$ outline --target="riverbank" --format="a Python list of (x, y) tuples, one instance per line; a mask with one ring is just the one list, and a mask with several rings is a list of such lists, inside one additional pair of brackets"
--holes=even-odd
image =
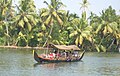
[[(52, 50), (52, 48), (48, 48), (38, 47), (28, 47), (30, 46), (25, 47), (15, 46), (0, 46), (0, 48), (13, 49), (30, 49), (43, 50), (49, 50), (47, 49)], [(115, 52), (119, 52), (120, 54), (120, 49), (117, 51), (113, 51)], [(114, 52), (112, 51), (106, 51), (109, 52)]]
[(37, 47), (31, 47), (27, 46), (29, 47), (25, 47), (13, 46), (0, 46), (0, 48), (4, 48), (13, 49), (36, 49), (40, 50), (38, 49), (43, 50), (52, 49), (50, 48)]

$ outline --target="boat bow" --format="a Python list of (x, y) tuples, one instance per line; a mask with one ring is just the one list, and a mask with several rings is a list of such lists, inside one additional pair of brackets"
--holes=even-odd
[(41, 62), (43, 60), (39, 60), (41, 59), (39, 58), (37, 53), (33, 50), (33, 54), (34, 58), (37, 62)]

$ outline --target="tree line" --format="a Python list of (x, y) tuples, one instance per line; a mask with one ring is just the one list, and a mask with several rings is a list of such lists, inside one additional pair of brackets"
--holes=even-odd
[(81, 2), (80, 5), (82, 10), (83, 8), (82, 13), (80, 18), (76, 13), (71, 13), (67, 10), (63, 10), (62, 7), (65, 6), (60, 0), (51, 0), (48, 4), (47, 0), (43, 2), (49, 7), (37, 10), (33, 0), (19, 0), (19, 4), (17, 4), (13, 5), (12, 0), (0, 0), (0, 45), (3, 46), (21, 46), (42, 47), (40, 46), (45, 47), (48, 43), (61, 44), (69, 45), (72, 44), (78, 45), (82, 50), (95, 51), (102, 52), (113, 51), (117, 51), (120, 46), (120, 15), (116, 15), (116, 10), (111, 7), (113, 6), (110, 6), (104, 10), (102, 10), (100, 15), (99, 16), (92, 12), (88, 18), (86, 16), (86, 9), (88, 6), (89, 2), (86, 0), (82, 0), (82, 4)]

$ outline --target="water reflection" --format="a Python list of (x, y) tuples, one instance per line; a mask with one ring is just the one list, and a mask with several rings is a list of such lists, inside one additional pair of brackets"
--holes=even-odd
[[(33, 65), (35, 68), (41, 66), (45, 68), (52, 69), (63, 67), (70, 66), (73, 64), (76, 64), (76, 66), (78, 62), (73, 62), (75, 63), (71, 62), (67, 63), (65, 62), (61, 62), (59, 63), (41, 63), (43, 64), (39, 63), (36, 63)], [(81, 60), (81, 62), (82, 62), (82, 61)]]
[[(79, 64), (79, 62), (76, 62), (72, 63), (74, 62), (68, 63), (63, 62), (65, 63), (60, 62), (62, 63), (53, 63), (41, 64), (37, 64), (37, 66), (34, 67), (34, 69), (39, 69), (39, 74), (40, 72), (41, 76), (79, 76), (80, 74), (79, 70), (78, 72), (78, 67), (77, 67)], [(82, 63), (82, 62), (81, 61), (81, 63)], [(36, 64), (35, 64), (35, 65), (36, 65)]]
[(36, 63), (32, 66), (36, 67), (41, 66), (48, 68), (55, 68), (56, 65), (57, 67), (57, 63), (41, 63), (43, 64), (39, 63)]

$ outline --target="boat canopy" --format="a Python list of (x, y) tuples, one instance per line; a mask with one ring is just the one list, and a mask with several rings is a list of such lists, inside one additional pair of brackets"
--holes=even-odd
[(75, 45), (67, 45), (69, 46), (65, 45), (57, 45), (51, 44), (51, 47), (54, 48), (61, 50), (81, 50)]

